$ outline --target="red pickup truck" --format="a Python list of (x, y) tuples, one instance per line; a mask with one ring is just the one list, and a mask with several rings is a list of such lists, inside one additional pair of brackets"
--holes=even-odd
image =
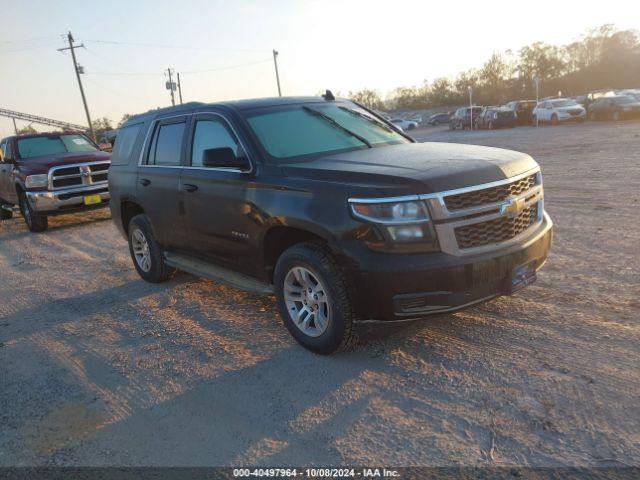
[(78, 132), (51, 132), (7, 137), (0, 141), (0, 220), (12, 218), (14, 206), (18, 206), (30, 231), (39, 232), (46, 230), (48, 226), (48, 216), (104, 207), (108, 206), (109, 195), (108, 184), (108, 171), (110, 164), (110, 155), (102, 151), (96, 144), (83, 134)]

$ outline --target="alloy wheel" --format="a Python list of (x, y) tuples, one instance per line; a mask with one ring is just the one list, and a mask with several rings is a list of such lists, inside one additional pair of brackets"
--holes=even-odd
[(317, 337), (323, 334), (327, 329), (331, 315), (330, 299), (326, 288), (315, 273), (305, 267), (295, 266), (289, 270), (284, 280), (284, 298), (289, 316), (298, 329), (310, 337)]
[(142, 271), (149, 272), (151, 268), (151, 259), (148, 242), (145, 236), (141, 230), (135, 229), (132, 234), (131, 242), (135, 260)]

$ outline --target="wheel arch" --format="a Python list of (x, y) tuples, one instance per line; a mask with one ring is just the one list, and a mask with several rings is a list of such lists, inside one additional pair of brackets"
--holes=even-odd
[(274, 225), (265, 232), (262, 241), (262, 252), (263, 268), (266, 279), (270, 282), (273, 282), (273, 276), (277, 262), (280, 257), (285, 250), (299, 243), (314, 243), (328, 246), (331, 240), (329, 235), (316, 229), (300, 225)]

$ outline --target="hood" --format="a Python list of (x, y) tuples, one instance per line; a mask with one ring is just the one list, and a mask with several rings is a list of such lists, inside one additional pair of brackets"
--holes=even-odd
[(42, 174), (48, 173), (49, 169), (55, 166), (102, 161), (109, 160), (111, 155), (102, 151), (95, 152), (69, 153), (44, 156), (18, 160), (20, 169), (25, 175)]
[(483, 146), (431, 142), (404, 144), (366, 149), (330, 155), (308, 162), (283, 165), (283, 172), (286, 176), (315, 180), (345, 183), (376, 188), (384, 191), (386, 195), (405, 194), (432, 193), (503, 180), (534, 168), (537, 164), (529, 155), (515, 151)]

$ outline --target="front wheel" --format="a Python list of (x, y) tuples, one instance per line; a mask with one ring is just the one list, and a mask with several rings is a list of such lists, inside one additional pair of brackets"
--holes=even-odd
[(8, 220), (13, 218), (13, 212), (10, 210), (6, 209), (1, 206), (0, 207), (0, 220)]
[(45, 231), (48, 227), (48, 220), (47, 216), (41, 215), (34, 211), (29, 203), (25, 193), (22, 191), (19, 195), (19, 207), (28, 228), (31, 232), (40, 232)]
[(147, 216), (142, 214), (132, 218), (129, 224), (128, 232), (130, 253), (135, 267), (139, 275), (145, 280), (152, 283), (159, 283), (168, 279), (175, 273), (175, 269), (167, 266), (165, 262), (162, 248), (155, 239), (151, 225)]
[(304, 347), (319, 354), (329, 354), (345, 349), (355, 341), (354, 323), (354, 315), (348, 296), (346, 282), (332, 255), (323, 246), (307, 243), (302, 243), (289, 248), (279, 257), (274, 274), (274, 282), (279, 312), (286, 327), (294, 338)]

